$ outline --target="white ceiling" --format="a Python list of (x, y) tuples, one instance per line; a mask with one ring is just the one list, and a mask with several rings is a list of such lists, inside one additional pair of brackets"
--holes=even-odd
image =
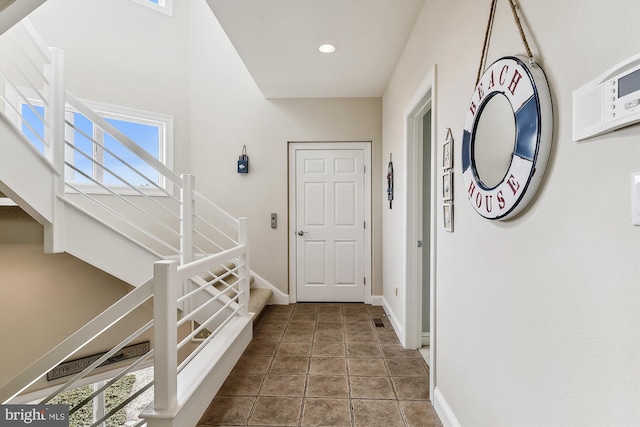
[[(206, 0), (265, 97), (275, 98), (381, 97), (419, 14), (425, 0)], [(322, 43), (333, 43), (337, 48), (333, 54), (322, 54), (317, 49)]]

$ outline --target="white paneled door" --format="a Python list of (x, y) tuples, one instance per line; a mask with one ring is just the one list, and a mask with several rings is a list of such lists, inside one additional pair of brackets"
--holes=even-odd
[(296, 151), (295, 160), (296, 175), (295, 179), (296, 287), (298, 301), (326, 301), (363, 302), (365, 298), (365, 178), (364, 149), (310, 149)]

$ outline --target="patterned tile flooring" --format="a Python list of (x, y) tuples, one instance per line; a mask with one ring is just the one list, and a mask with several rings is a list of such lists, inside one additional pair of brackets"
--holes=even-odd
[[(428, 398), (429, 374), (428, 367), (417, 350), (407, 350), (402, 347), (382, 308), (362, 304), (300, 303), (287, 306), (268, 306), (255, 327), (253, 339), (203, 416), (197, 426), (313, 426), (380, 427), (411, 426), (438, 427), (442, 426)], [(375, 327), (372, 318), (383, 318), (384, 327)]]

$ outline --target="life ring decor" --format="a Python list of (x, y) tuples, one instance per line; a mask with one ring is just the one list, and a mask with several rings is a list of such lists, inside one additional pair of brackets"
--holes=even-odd
[[(552, 105), (549, 87), (543, 71), (540, 66), (528, 60), (510, 56), (501, 58), (488, 67), (481, 77), (474, 91), (466, 114), (461, 153), (464, 189), (471, 204), (478, 214), (490, 220), (503, 220), (512, 218), (520, 212), (532, 201), (543, 178), (552, 145), (553, 125)], [(515, 139), (511, 162), (502, 179), (497, 185), (490, 187), (484, 184), (478, 175), (475, 164), (474, 154), (476, 131), (484, 108), (492, 97), (500, 94), (504, 95), (510, 104), (515, 120)]]

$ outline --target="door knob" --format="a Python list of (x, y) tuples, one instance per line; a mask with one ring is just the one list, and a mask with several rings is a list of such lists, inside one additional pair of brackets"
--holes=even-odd
[(301, 230), (296, 233), (300, 236), (302, 236), (306, 233), (305, 232)]

